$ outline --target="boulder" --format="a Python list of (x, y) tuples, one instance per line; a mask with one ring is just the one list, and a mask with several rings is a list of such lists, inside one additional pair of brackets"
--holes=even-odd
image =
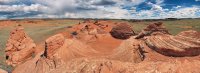
[(112, 28), (112, 31), (111, 29), (110, 33), (114, 38), (121, 39), (127, 39), (136, 34), (134, 32), (132, 26), (126, 23), (121, 23), (119, 24), (118, 24)]
[(28, 59), (32, 58), (36, 45), (30, 37), (25, 33), (23, 28), (21, 27), (19, 27), (10, 32), (10, 36), (7, 42), (5, 50), (6, 54), (6, 63), (9, 65), (15, 66), (27, 60)]

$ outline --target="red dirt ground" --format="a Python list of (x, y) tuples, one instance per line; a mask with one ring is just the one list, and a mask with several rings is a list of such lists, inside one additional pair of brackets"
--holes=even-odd
[[(122, 39), (117, 38), (113, 37), (110, 33), (115, 26), (120, 23), (108, 21), (85, 21), (68, 28), (66, 28), (67, 32), (61, 32), (57, 34), (46, 39), (45, 43), (37, 44), (35, 51), (35, 55), (29, 60), (24, 62), (17, 65), (13, 71), (13, 73), (200, 73), (200, 56), (198, 55), (192, 56), (188, 56), (189, 53), (180, 57), (174, 57), (174, 55), (166, 55), (160, 52), (168, 53), (168, 51), (163, 51), (162, 48), (157, 48), (159, 51), (151, 47), (166, 47), (163, 49), (170, 49), (169, 51), (177, 51), (172, 47), (168, 48), (171, 41), (180, 41), (179, 39), (173, 40), (166, 40), (170, 42), (165, 42), (165, 40), (153, 39), (157, 41), (156, 45), (152, 43), (147, 42), (147, 40), (155, 36), (162, 35), (165, 37), (158, 37), (160, 38), (169, 39), (164, 35), (176, 37), (180, 35), (174, 36), (169, 34), (165, 27), (160, 27), (156, 26), (157, 23), (151, 24), (147, 26), (148, 30), (144, 30), (138, 35), (129, 35), (130, 38)], [(194, 37), (195, 41), (193, 40), (185, 40), (185, 42), (170, 45), (175, 46), (179, 49), (186, 49), (178, 44), (182, 45), (193, 44), (197, 45), (197, 49), (199, 49), (200, 44), (200, 37), (194, 35), (198, 34), (196, 33), (189, 32), (189, 35), (187, 31), (181, 33), (185, 38)], [(127, 29), (130, 33), (128, 26), (123, 30), (125, 31), (115, 32), (121, 34), (126, 34)], [(26, 23), (30, 23), (31, 24), (36, 22), (31, 22), (27, 21)], [(150, 26), (155, 24), (155, 28)], [(136, 38), (141, 35), (143, 37)], [(41, 21), (36, 23), (42, 23)], [(193, 41), (189, 43), (188, 41)], [(152, 44), (150, 45), (147, 44)], [(190, 49), (192, 48), (187, 48)], [(195, 50), (190, 50), (193, 51)]]

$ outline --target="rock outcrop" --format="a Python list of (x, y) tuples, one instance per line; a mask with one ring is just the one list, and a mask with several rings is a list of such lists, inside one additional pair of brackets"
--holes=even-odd
[(50, 58), (54, 57), (54, 53), (55, 54), (58, 49), (59, 51), (59, 47), (60, 48), (64, 45), (65, 39), (63, 35), (62, 34), (59, 34), (55, 35), (49, 38), (45, 41), (45, 50), (44, 54), (46, 57), (52, 59)]
[(78, 24), (74, 26), (73, 26), (72, 30), (73, 34), (77, 34), (72, 36), (75, 36), (73, 37), (80, 41), (84, 43), (86, 44), (84, 45), (88, 45), (94, 49), (99, 52), (101, 52), (105, 54), (109, 54), (111, 50), (112, 51), (115, 48), (119, 46), (122, 40), (119, 40), (112, 37), (109, 32), (111, 31), (113, 26), (115, 26), (115, 23), (107, 21), (98, 21), (94, 22), (87, 22)]
[(0, 69), (0, 73), (8, 73), (8, 72), (2, 69)]
[[(200, 51), (200, 37), (197, 35), (200, 35), (200, 32), (190, 30), (182, 32), (175, 36), (171, 35), (164, 26), (160, 22), (151, 24), (144, 29), (136, 38), (131, 35), (135, 35), (132, 26), (122, 23), (116, 23), (104, 21), (85, 21), (69, 28), (68, 27), (69, 31), (67, 33), (63, 32), (50, 37), (45, 40), (45, 47), (44, 51), (36, 53), (34, 57), (31, 60), (31, 55), (34, 51), (35, 44), (33, 42), (23, 31), (22, 29), (17, 29), (19, 30), (13, 32), (18, 34), (11, 34), (6, 50), (7, 60), (10, 64), (14, 65), (19, 64), (13, 71), (12, 73), (147, 73), (145, 72), (154, 73), (200, 73), (200, 61), (199, 57), (191, 57), (186, 58), (181, 56), (194, 56), (199, 55)], [(18, 43), (27, 42), (21, 44), (26, 46), (22, 48), (17, 46), (13, 47), (14, 46), (8, 47), (13, 44), (11, 40), (17, 41)], [(18, 37), (22, 40), (27, 40), (25, 41), (18, 41)], [(19, 55), (15, 55), (15, 52), (19, 52)], [(169, 56), (177, 56), (175, 57), (167, 57)], [(14, 38), (15, 35), (20, 35)], [(17, 57), (17, 60), (13, 58)], [(30, 47), (25, 47), (28, 45)], [(180, 58), (175, 58), (180, 56)], [(21, 54), (22, 52), (23, 56)], [(19, 58), (17, 56), (21, 57)]]
[[(111, 51), (110, 55), (104, 55), (104, 53), (98, 51), (93, 49), (90, 45), (86, 45), (86, 44), (76, 39), (62, 39), (64, 38), (62, 34), (57, 34), (47, 39), (45, 45), (46, 43), (46, 48), (44, 54), (38, 55), (33, 59), (28, 61), (23, 64), (18, 66), (13, 72), (14, 73), (19, 73), (17, 72), (24, 73), (28, 73), (26, 72), (33, 73), (56, 73), (69, 72), (74, 70), (69, 70), (68, 72), (68, 69), (69, 67), (77, 63), (71, 64), (69, 63), (75, 62), (74, 59), (85, 58), (86, 60), (86, 58), (94, 60), (99, 59), (107, 59), (108, 61), (111, 60), (122, 62), (126, 62), (135, 63), (141, 62), (143, 59), (142, 55), (140, 52), (139, 48), (139, 44), (135, 42), (135, 44), (133, 37), (131, 40), (131, 38), (122, 42), (120, 46), (117, 48), (112, 51)], [(27, 67), (31, 65), (33, 67)], [(88, 68), (91, 68), (91, 66), (88, 66)], [(89, 71), (85, 71), (86, 73)], [(96, 65), (95, 61), (94, 64)], [(101, 61), (100, 63), (97, 64), (101, 64)], [(92, 62), (91, 65), (93, 65)], [(24, 69), (23, 70), (23, 71), (20, 70)], [(117, 63), (116, 66), (117, 68)], [(78, 63), (77, 65), (79, 65)], [(77, 69), (73, 69), (75, 70)], [(25, 68), (26, 67), (28, 68)]]
[[(82, 24), (79, 24), (71, 28), (74, 30), (75, 29), (77, 33), (77, 35), (72, 35), (75, 37), (71, 38), (66, 38), (61, 34), (57, 34), (53, 36), (48, 38), (45, 42), (45, 50), (43, 54), (37, 54), (36, 57), (18, 66), (13, 72), (14, 73), (28, 73), (26, 72), (33, 73), (58, 73), (69, 72), (73, 72), (73, 70), (69, 70), (71, 66), (75, 64), (80, 65), (78, 64), (83, 64), (81, 63), (77, 64), (72, 62), (76, 62), (77, 58), (79, 63), (79, 59), (87, 59), (92, 60), (105, 59), (106, 61), (105, 60), (106, 63), (110, 61), (113, 60), (113, 61), (136, 63), (142, 62), (141, 61), (143, 60), (143, 56), (140, 51), (140, 46), (138, 41), (133, 38), (131, 38), (124, 40), (118, 40), (114, 38), (110, 35), (108, 31), (114, 25), (109, 25), (103, 24), (105, 25), (101, 24), (106, 22), (91, 23), (91, 20), (90, 22), (86, 22)], [(98, 65), (98, 66), (101, 65), (101, 61), (99, 62), (89, 63), (87, 68), (85, 69), (89, 69), (92, 68), (93, 64)], [(90, 32), (96, 29), (97, 29), (101, 31), (104, 31), (104, 33), (96, 31), (92, 33)], [(95, 39), (88, 36), (96, 36), (95, 40), (91, 41), (91, 39)], [(81, 71), (81, 73), (87, 73), (91, 71), (89, 71)], [(120, 69), (115, 70), (111, 71), (112, 72), (117, 72), (118, 70), (121, 71)], [(86, 38), (90, 38), (90, 41), (85, 40)], [(94, 70), (98, 69), (97, 65), (93, 71)], [(27, 67), (31, 65), (33, 67)], [(100, 71), (94, 71), (97, 72), (102, 72)], [(116, 68), (117, 66), (117, 62), (116, 64)], [(106, 64), (102, 65), (106, 66)], [(105, 69), (109, 69), (109, 67)], [(25, 69), (22, 71), (20, 70)], [(96, 45), (101, 45), (99, 46)]]
[(136, 39), (139, 39), (145, 37), (143, 36), (147, 36), (159, 34), (161, 33), (166, 34), (170, 34), (166, 28), (164, 27), (162, 22), (158, 22), (156, 23), (150, 24), (139, 33), (136, 37)]
[(120, 47), (118, 47), (112, 51), (110, 57), (109, 55), (109, 59), (116, 60), (124, 62), (127, 62), (138, 63), (142, 61), (143, 61), (144, 57), (143, 52), (142, 54), (142, 49), (140, 44), (142, 44), (142, 42), (133, 38), (134, 37), (130, 37), (129, 39), (123, 41), (119, 46)]
[(145, 41), (148, 46), (152, 49), (164, 55), (171, 56), (181, 57), (186, 56), (195, 56), (200, 54), (200, 40), (199, 42), (200, 37), (197, 35), (200, 35), (200, 33), (196, 31), (191, 30), (187, 31), (184, 31), (175, 36), (171, 35), (170, 34), (167, 30), (162, 24), (163, 23), (159, 22), (157, 23), (151, 24), (146, 27), (146, 28), (142, 30), (142, 32), (138, 34), (135, 38), (137, 39), (144, 38), (145, 36)]
[(175, 36), (166, 34), (162, 34), (153, 36), (153, 35), (148, 37), (146, 41), (146, 42), (150, 48), (151, 48), (162, 54), (169, 56), (195, 56), (200, 54), (200, 42), (199, 38), (200, 39), (198, 35), (199, 35), (199, 32), (193, 31), (184, 31), (179, 34)]
[(119, 24), (118, 24), (112, 28), (112, 31), (111, 29), (110, 33), (114, 38), (121, 39), (127, 39), (136, 34), (134, 32), (132, 26), (126, 23), (121, 23)]
[(14, 72), (13, 73), (51, 73), (143, 73), (147, 72), (154, 73), (199, 73), (200, 71), (199, 69), (200, 61), (196, 60), (192, 61), (186, 60), (183, 61), (177, 60), (166, 62), (157, 61), (157, 62), (150, 61), (146, 61), (139, 63), (122, 62), (120, 61), (112, 60), (97, 58), (99, 59), (89, 58), (79, 58), (71, 60), (67, 63), (59, 65), (52, 65), (55, 63), (49, 63), (52, 61), (48, 60), (42, 59), (38, 61), (37, 65), (32, 68), (34, 69), (24, 69), (20, 68), (20, 70), (14, 70)]
[(193, 40), (200, 41), (200, 32), (198, 32), (193, 30), (189, 30), (187, 31), (183, 31), (176, 35), (177, 37), (181, 37), (185, 38), (183, 37), (188, 38), (188, 40)]
[(82, 57), (88, 57), (97, 55), (98, 52), (93, 49), (89, 46), (76, 39), (65, 39), (63, 35), (62, 34), (59, 34), (55, 35), (47, 39), (45, 43), (46, 48), (45, 49), (44, 56), (49, 59), (59, 58), (63, 60), (65, 61), (63, 62), (66, 62), (72, 59)]
[(14, 30), (10, 33), (10, 37), (7, 42), (5, 51), (6, 53), (6, 63), (9, 65), (15, 66), (31, 58), (33, 55), (36, 45), (33, 41), (24, 31), (22, 27), (18, 27), (18, 28)]

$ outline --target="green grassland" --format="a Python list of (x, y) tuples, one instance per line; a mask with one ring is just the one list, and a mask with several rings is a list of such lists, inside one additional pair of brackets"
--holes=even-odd
[[(55, 34), (59, 31), (61, 31), (65, 29), (67, 29), (67, 27), (82, 21), (83, 20), (75, 20), (64, 19), (60, 20), (44, 20), (48, 25), (39, 24), (37, 25), (32, 25), (20, 24), (25, 28), (25, 32), (37, 43), (45, 42), (43, 41), (50, 36), (54, 35)], [(193, 30), (200, 31), (200, 19), (186, 19), (182, 20), (166, 21), (160, 21), (163, 22), (164, 26), (168, 29), (171, 34), (175, 35), (180, 32), (186, 30)], [(0, 28), (0, 68), (10, 71), (12, 68), (6, 65), (5, 62), (5, 54), (4, 50), (6, 42), (9, 37), (9, 32), (17, 26), (15, 25), (10, 25), (12, 26), (7, 26), (4, 28)], [(146, 21), (136, 22), (132, 22), (125, 20), (113, 20), (111, 21), (118, 22), (126, 22), (134, 26), (133, 30), (137, 33), (138, 33), (150, 23), (157, 22), (159, 21)], [(187, 28), (185, 28), (185, 27), (189, 27)], [(23, 21), (22, 19), (21, 21)], [(32, 21), (34, 21), (33, 19)]]

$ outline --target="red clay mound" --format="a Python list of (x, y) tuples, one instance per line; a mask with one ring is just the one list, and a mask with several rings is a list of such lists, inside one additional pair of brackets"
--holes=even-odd
[(157, 51), (158, 52), (165, 55), (172, 56), (192, 56), (199, 55), (200, 53), (200, 43), (199, 38), (200, 40), (199, 36), (196, 35), (200, 33), (199, 32), (193, 31), (183, 31), (185, 32), (181, 32), (179, 35), (175, 36), (165, 34), (153, 36), (148, 37), (146, 41), (146, 42), (149, 46), (150, 47)]
[(106, 21), (101, 21), (91, 22), (91, 21), (89, 22), (81, 23), (74, 26), (73, 25), (72, 31), (74, 35), (73, 35), (74, 37), (87, 45), (91, 46), (92, 48), (100, 52), (103, 52), (105, 54), (109, 54), (111, 50), (112, 51), (115, 48), (117, 48), (119, 44), (120, 44), (122, 40), (119, 40), (112, 37), (109, 32), (110, 32), (113, 26), (115, 26), (114, 22)]
[(162, 22), (158, 22), (156, 23), (150, 24), (139, 33), (136, 37), (136, 39), (143, 38), (145, 36), (147, 36), (159, 34), (161, 33), (166, 34), (170, 34), (166, 28), (164, 27)]
[(142, 61), (144, 58), (143, 54), (140, 52), (142, 52), (142, 48), (141, 48), (140, 44), (142, 44), (142, 42), (133, 38), (134, 37), (132, 37), (128, 39), (123, 41), (117, 48), (112, 51), (110, 56), (109, 57), (110, 59), (115, 60), (126, 62), (138, 63)]
[(32, 55), (34, 52), (36, 46), (32, 39), (29, 37), (28, 36), (24, 31), (23, 28), (20, 27), (14, 30), (10, 33), (10, 38), (9, 38), (7, 43), (6, 46), (5, 53), (6, 51), (6, 63), (9, 65), (15, 66), (23, 62), (32, 57)]
[[(88, 57), (99, 57), (103, 58), (104, 57), (109, 59), (113, 59), (128, 62), (138, 62), (142, 61), (143, 58), (141, 53), (140, 52), (140, 48), (139, 43), (140, 45), (139, 41), (135, 40), (132, 38), (122, 41), (122, 43), (116, 48), (108, 49), (107, 48), (107, 52), (104, 52), (103, 53), (102, 49), (94, 49), (94, 48), (95, 47), (90, 44), (85, 43), (80, 41), (76, 39), (64, 39), (63, 35), (59, 34), (56, 35), (51, 37), (46, 40), (46, 44), (45, 56), (49, 59), (57, 58), (61, 58), (64, 62), (66, 62), (70, 60), (75, 58)], [(105, 51), (106, 51), (106, 49), (103, 49)]]
[(63, 35), (62, 34), (59, 34), (55, 35), (47, 39), (45, 45), (46, 46), (45, 51), (45, 55), (48, 59), (59, 58), (63, 59), (66, 62), (74, 58), (81, 57), (85, 57), (96, 56), (94, 55), (98, 53), (98, 52), (94, 50), (89, 46), (84, 43), (83, 43), (76, 39), (65, 39)]
[(134, 32), (132, 26), (126, 23), (121, 23), (119, 24), (118, 24), (114, 27), (112, 29), (110, 32), (110, 33), (114, 38), (121, 39), (126, 39), (131, 38), (129, 37), (136, 34)]
[[(51, 37), (46, 40), (46, 47), (44, 57), (39, 57), (41, 58), (35, 57), (34, 59), (30, 60), (19, 66), (12, 72), (15, 73), (19, 73), (17, 72), (24, 73), (30, 72), (35, 73), (56, 73), (68, 72), (66, 67), (70, 67), (71, 65), (72, 64), (67, 64), (73, 60), (79, 58), (97, 58), (113, 60), (126, 62), (137, 63), (142, 61), (143, 59), (143, 58), (139, 50), (138, 43), (134, 43), (134, 39), (132, 39), (124, 40), (119, 47), (120, 48), (115, 48), (115, 50), (111, 50), (110, 53), (111, 51), (110, 55), (107, 55), (103, 53), (93, 49), (90, 45), (86, 45), (85, 43), (80, 41), (76, 39), (63, 39), (63, 35), (62, 34), (58, 34), (56, 35)], [(31, 67), (26, 68), (24, 68), (28, 66), (30, 65), (35, 66), (30, 68)], [(74, 65), (73, 63), (72, 65)]]

